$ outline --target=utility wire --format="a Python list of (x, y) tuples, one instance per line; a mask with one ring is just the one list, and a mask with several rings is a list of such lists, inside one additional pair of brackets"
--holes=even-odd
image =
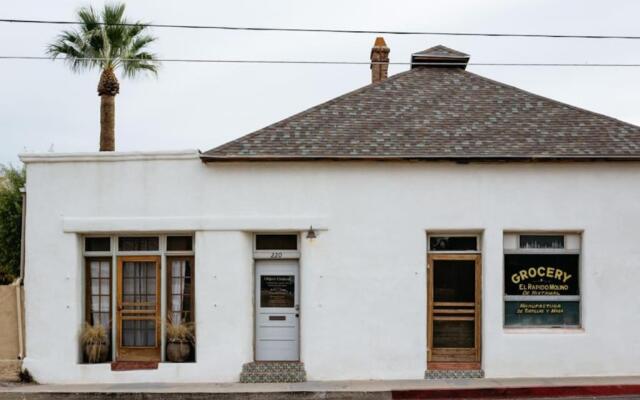
[[(415, 35), (454, 36), (499, 37), (540, 38), (596, 39), (626, 39), (635, 40), (640, 39), (640, 36), (632, 35), (588, 35), (566, 34), (538, 34), (516, 33), (460, 32), (422, 31), (369, 30), (357, 29), (334, 29), (312, 28), (293, 28), (261, 27), (212, 25), (167, 24), (142, 23), (146, 26), (158, 28), (199, 29), (220, 30), (247, 31), (301, 32), (318, 33), (359, 34)], [(84, 23), (74, 21), (18, 19), (1, 18), (0, 22), (9, 23), (38, 24), (73, 25), (80, 25)], [(111, 24), (97, 23), (100, 25), (123, 26), (128, 26), (139, 25), (134, 23)]]
[[(640, 64), (632, 63), (532, 63), (484, 62), (477, 63), (477, 62), (462, 63), (458, 62), (390, 62), (350, 61), (330, 61), (308, 60), (267, 60), (231, 59), (193, 59), (171, 58), (161, 58), (154, 61), (173, 63), (204, 63), (237, 64), (295, 64), (318, 65), (372, 65), (383, 64), (398, 65), (431, 66), (492, 66), (521, 67), (640, 67)], [(63, 57), (54, 59), (50, 57), (42, 56), (4, 56), (0, 55), (0, 60), (43, 60), (66, 61), (107, 61), (107, 59), (101, 58), (78, 58), (70, 59)], [(122, 61), (146, 61), (137, 59), (119, 59)]]

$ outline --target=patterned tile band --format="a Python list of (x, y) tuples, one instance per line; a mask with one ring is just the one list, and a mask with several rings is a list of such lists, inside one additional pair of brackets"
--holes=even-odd
[(425, 379), (467, 379), (484, 378), (484, 370), (427, 370), (425, 373)]
[(303, 363), (297, 362), (251, 362), (243, 365), (242, 371), (240, 378), (240, 383), (281, 383), (306, 382), (306, 374)]

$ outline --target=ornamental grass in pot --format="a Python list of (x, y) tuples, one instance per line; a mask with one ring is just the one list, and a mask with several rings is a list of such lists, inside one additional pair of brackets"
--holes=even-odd
[(192, 347), (195, 338), (194, 333), (194, 324), (178, 321), (176, 322), (169, 320), (166, 327), (167, 341), (166, 357), (169, 362), (184, 362), (188, 360), (191, 355)]
[(87, 362), (90, 363), (101, 363), (108, 360), (109, 352), (109, 340), (106, 328), (102, 324), (98, 323), (93, 324), (85, 323), (81, 332), (80, 339), (83, 346)]

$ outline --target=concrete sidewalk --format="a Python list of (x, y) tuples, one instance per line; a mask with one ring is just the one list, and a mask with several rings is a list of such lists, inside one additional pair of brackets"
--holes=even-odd
[(5, 384), (0, 387), (0, 399), (47, 399), (80, 398), (84, 399), (121, 398), (153, 399), (226, 399), (233, 398), (262, 399), (280, 399), (284, 398), (297, 399), (342, 399), (443, 398), (478, 398), (490, 396), (494, 398), (504, 398), (517, 396), (538, 397), (592, 396), (599, 395), (617, 396), (625, 395), (629, 398), (640, 398), (640, 376), (630, 377), (539, 378), (515, 379), (487, 379), (422, 380), (356, 381), (330, 381), (278, 384), (202, 383), (169, 384), (163, 383), (128, 384), (105, 384), (33, 385)]

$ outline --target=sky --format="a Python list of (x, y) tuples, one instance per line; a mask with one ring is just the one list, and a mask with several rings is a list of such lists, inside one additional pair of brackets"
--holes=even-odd
[[(205, 151), (371, 82), (369, 66), (305, 65), (163, 64), (157, 78), (122, 79), (120, 93), (116, 99), (116, 151), (139, 151), (198, 149)], [(239, 0), (229, 1), (207, 0), (172, 1), (164, 0), (126, 1), (128, 18), (161, 24), (184, 24), (425, 31), (640, 35), (636, 16), (640, 15), (640, 0), (386, 0)], [(65, 152), (90, 152), (99, 150), (99, 99), (96, 90), (100, 71), (73, 74), (63, 62), (0, 60), (0, 164), (18, 164), (18, 153)], [(166, 29), (156, 28), (151, 31), (158, 39), (152, 50), (163, 58), (368, 61), (375, 34), (288, 33)], [(408, 62), (412, 53), (440, 44), (471, 54), (471, 62), (640, 63), (640, 40), (596, 40), (385, 35), (392, 62)], [(469, 66), (468, 70), (538, 94), (640, 125), (640, 68), (564, 68)], [(54, 25), (0, 24), (0, 55), (43, 56), (47, 44), (65, 27)], [(47, 0), (0, 1), (0, 18), (72, 20), (78, 7), (89, 4), (100, 7), (104, 1)], [(390, 66), (390, 75), (409, 69), (406, 65)]]

